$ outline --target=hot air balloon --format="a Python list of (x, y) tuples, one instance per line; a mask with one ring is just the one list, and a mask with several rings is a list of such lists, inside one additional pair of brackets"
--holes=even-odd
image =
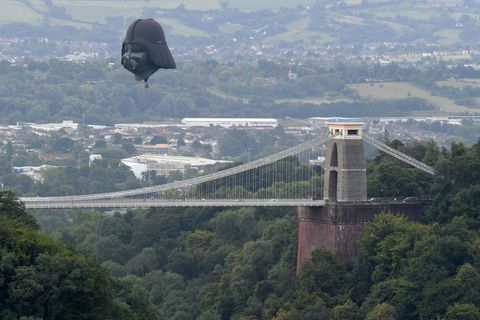
[(122, 55), (121, 62), (125, 69), (133, 73), (137, 81), (145, 80), (145, 87), (148, 88), (148, 78), (152, 75), (159, 69), (176, 69), (176, 64), (167, 45), (164, 32), (162, 27), (158, 22), (150, 18), (148, 19), (137, 19), (128, 27), (122, 46)]

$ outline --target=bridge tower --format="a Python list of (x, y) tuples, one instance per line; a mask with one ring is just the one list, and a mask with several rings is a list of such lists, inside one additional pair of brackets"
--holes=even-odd
[(326, 204), (322, 207), (298, 207), (297, 212), (299, 222), (297, 260), (297, 273), (305, 260), (309, 258), (314, 249), (321, 247), (333, 253), (342, 261), (348, 261), (356, 254), (358, 240), (363, 230), (368, 223), (377, 213), (386, 212), (403, 215), (413, 219), (417, 216), (424, 206), (420, 203), (396, 204), (381, 202), (376, 203), (371, 201), (367, 201), (366, 172), (366, 163), (363, 145), (364, 140), (363, 133), (363, 123), (359, 121), (340, 121), (327, 123), (329, 129), (334, 138), (327, 143), (324, 169), (324, 197)]
[(367, 201), (366, 178), (366, 164), (363, 145), (363, 140), (362, 136), (364, 123), (357, 121), (349, 122), (344, 121), (340, 122), (331, 122), (327, 123), (330, 133), (336, 137), (328, 142), (326, 148), (326, 155), (324, 175), (324, 199), (328, 201)]

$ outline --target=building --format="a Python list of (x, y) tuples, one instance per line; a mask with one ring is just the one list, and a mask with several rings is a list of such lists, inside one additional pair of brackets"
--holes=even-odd
[(308, 122), (312, 125), (322, 127), (327, 127), (328, 123), (335, 122), (347, 122), (356, 121), (360, 122), (364, 120), (360, 119), (354, 118), (332, 117), (310, 117), (309, 119), (308, 117)]
[(35, 181), (42, 182), (44, 181), (43, 172), (46, 170), (53, 168), (58, 168), (58, 166), (44, 165), (36, 167), (34, 166), (29, 166), (13, 167), (13, 172), (18, 175), (24, 175), (28, 176), (34, 180)]
[(94, 162), (94, 161), (98, 160), (102, 160), (102, 155), (100, 154), (93, 154), (89, 156), (89, 168)]
[(65, 120), (61, 123), (56, 123), (36, 124), (31, 124), (31, 128), (34, 130), (45, 131), (49, 132), (52, 131), (58, 131), (62, 129), (66, 130), (68, 132), (73, 132), (77, 130), (78, 130), (79, 124), (75, 123), (71, 120)]
[(195, 170), (198, 172), (203, 172), (214, 171), (219, 168), (222, 164), (229, 163), (229, 161), (217, 160), (197, 157), (175, 156), (163, 155), (146, 154), (123, 159), (121, 161), (122, 163), (130, 168), (138, 179), (142, 179), (142, 174), (147, 171), (156, 171), (156, 175), (168, 175), (173, 172), (178, 172), (185, 173), (186, 170), (191, 169)]
[(143, 144), (145, 145), (134, 145), (135, 148), (139, 154), (167, 154), (169, 150), (169, 144), (161, 144), (149, 145)]
[(272, 128), (276, 128), (278, 125), (278, 120), (271, 118), (183, 118), (182, 123), (186, 128), (195, 127), (213, 127), (218, 126), (226, 128), (257, 128), (261, 129)]
[(165, 129), (171, 127), (177, 127), (181, 126), (180, 124), (176, 123), (117, 123), (119, 124), (114, 124), (114, 128), (115, 132), (122, 133), (129, 133), (142, 132), (146, 131), (151, 130)]

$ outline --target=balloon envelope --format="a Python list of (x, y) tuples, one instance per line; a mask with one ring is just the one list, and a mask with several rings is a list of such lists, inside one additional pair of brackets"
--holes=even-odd
[(163, 29), (158, 22), (151, 18), (149, 19), (137, 19), (128, 27), (122, 46), (122, 57), (121, 62), (125, 69), (133, 73), (137, 81), (143, 80), (146, 82), (151, 75), (155, 73), (158, 69), (176, 69), (176, 64), (167, 45)]

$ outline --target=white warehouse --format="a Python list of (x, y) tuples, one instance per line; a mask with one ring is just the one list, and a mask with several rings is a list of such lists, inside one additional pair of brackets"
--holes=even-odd
[(161, 155), (146, 154), (132, 157), (120, 160), (122, 163), (130, 168), (138, 179), (141, 179), (144, 172), (152, 170), (156, 171), (157, 175), (167, 175), (176, 171), (183, 173), (188, 169), (193, 169), (198, 172), (205, 171), (214, 171), (219, 168), (223, 164), (230, 162), (228, 161), (218, 160), (196, 157)]
[(238, 127), (239, 128), (276, 128), (278, 125), (278, 120), (271, 118), (184, 118), (181, 123), (186, 127), (211, 127), (218, 126), (226, 128)]

